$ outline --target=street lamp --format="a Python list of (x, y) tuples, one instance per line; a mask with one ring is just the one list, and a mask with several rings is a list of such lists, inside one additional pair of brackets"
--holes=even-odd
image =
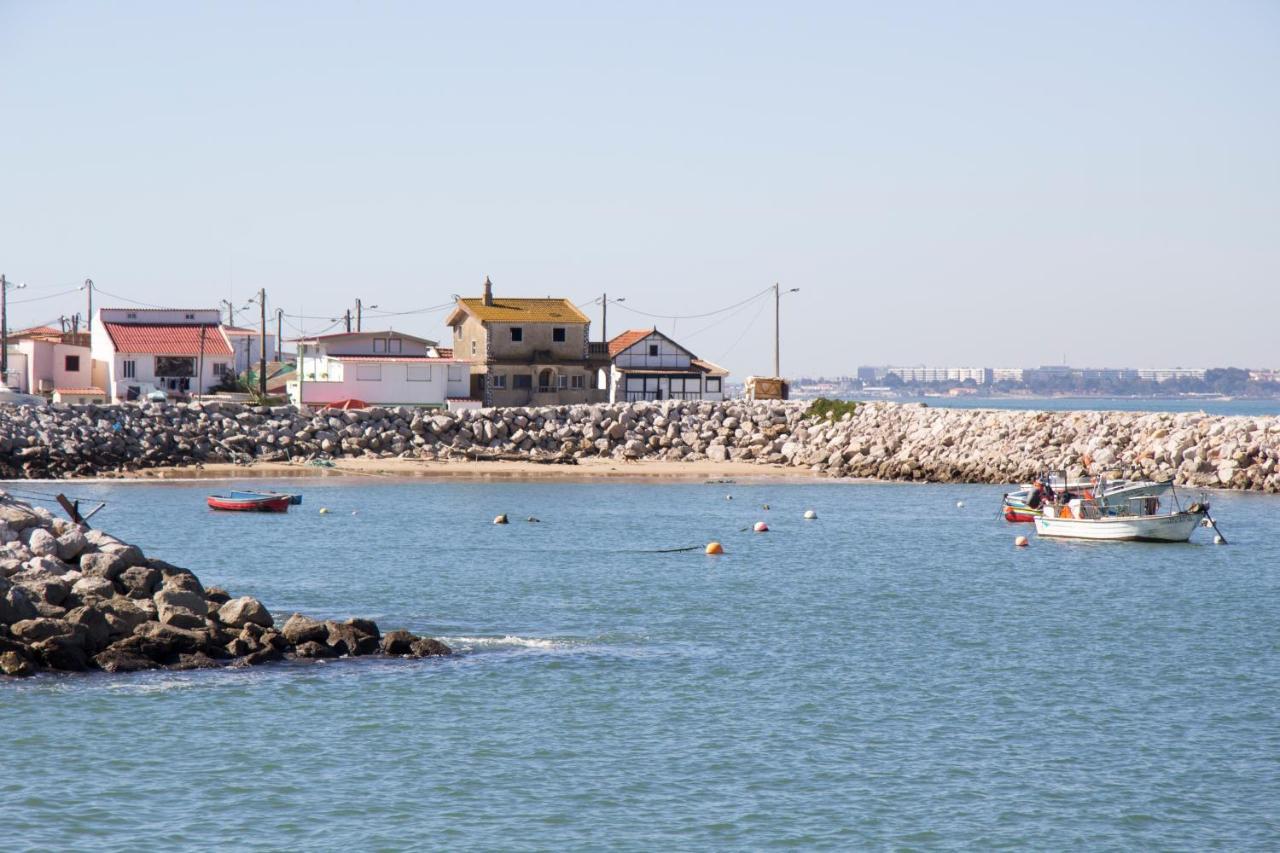
[(27, 288), (26, 283), (10, 283), (4, 275), (0, 274), (0, 384), (7, 388), (8, 384), (8, 333), (7, 310), (7, 293), (10, 288), (17, 290)]

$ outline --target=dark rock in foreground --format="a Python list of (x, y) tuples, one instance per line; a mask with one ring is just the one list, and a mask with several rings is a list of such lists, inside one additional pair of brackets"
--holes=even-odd
[(41, 671), (74, 672), (92, 670), (119, 673), (161, 668), (178, 670), (253, 665), (282, 660), (369, 656), (428, 657), (453, 653), (444, 643), (399, 630), (383, 634), (371, 620), (320, 621), (295, 613), (278, 629), (269, 610), (252, 596), (233, 597), (218, 587), (204, 587), (191, 571), (148, 558), (140, 550), (107, 534), (57, 518), (42, 508), (34, 508), (0, 492), (0, 675), (23, 678)]

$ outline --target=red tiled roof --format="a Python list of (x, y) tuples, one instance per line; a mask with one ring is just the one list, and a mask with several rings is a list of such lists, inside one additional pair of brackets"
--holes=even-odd
[(10, 340), (29, 338), (56, 337), (60, 339), (63, 333), (62, 331), (47, 325), (14, 331), (10, 331), (9, 336)]
[(654, 329), (633, 329), (622, 333), (617, 336), (608, 342), (608, 353), (611, 358), (616, 356), (647, 336), (653, 333)]
[(201, 352), (201, 330), (204, 330), (203, 352), (205, 356), (233, 356), (233, 351), (217, 325), (186, 324), (103, 323), (117, 352), (178, 356), (199, 356)]
[(233, 326), (224, 324), (222, 327), (223, 331), (232, 335), (259, 335), (261, 331), (243, 327)]
[(450, 347), (436, 347), (436, 351), (438, 352), (440, 358), (445, 359), (452, 359), (454, 356), (454, 349)]
[(81, 388), (73, 387), (56, 387), (55, 392), (61, 394), (68, 394), (85, 396), (94, 395), (105, 396), (105, 391), (96, 387), (85, 387)]
[(396, 355), (342, 354), (329, 354), (325, 357), (331, 360), (342, 361), (360, 361), (393, 363), (398, 362), (416, 363), (425, 362), (442, 362), (452, 360), (442, 357), (435, 357), (423, 355), (419, 356), (415, 355)]

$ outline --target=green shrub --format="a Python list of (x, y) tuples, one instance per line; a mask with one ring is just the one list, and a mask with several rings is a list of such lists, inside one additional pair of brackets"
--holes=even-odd
[(854, 414), (858, 405), (856, 401), (834, 400), (826, 398), (818, 398), (813, 400), (807, 411), (808, 416), (813, 419), (839, 420), (846, 414)]

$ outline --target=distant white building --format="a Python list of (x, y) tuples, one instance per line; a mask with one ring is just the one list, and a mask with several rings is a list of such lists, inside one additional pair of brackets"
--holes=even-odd
[(1161, 382), (1176, 379), (1183, 379), (1204, 380), (1207, 369), (1161, 368), (1163, 369), (1138, 369), (1136, 373), (1140, 379), (1150, 381)]
[(609, 341), (608, 348), (611, 364), (610, 402), (649, 400), (723, 400), (726, 369), (700, 358), (655, 329), (628, 330)]
[(222, 330), (219, 311), (215, 309), (181, 309), (103, 308), (97, 312), (91, 335), (91, 345), (95, 381), (83, 383), (102, 388), (111, 402), (137, 399), (154, 390), (161, 390), (172, 395), (202, 394), (217, 386), (232, 368), (233, 350)]
[(297, 340), (297, 377), (286, 386), (291, 402), (315, 407), (347, 401), (383, 406), (402, 405), (447, 408), (451, 399), (463, 404), (470, 392), (470, 368), (466, 362), (454, 359), (452, 351), (439, 348), (434, 341), (390, 330), (333, 334)]
[[(259, 365), (260, 353), (264, 340), (259, 330), (231, 325), (223, 325), (222, 330), (233, 350), (232, 371), (238, 375), (251, 370), (256, 371)], [(265, 337), (266, 361), (276, 361), (275, 335), (268, 333)]]

